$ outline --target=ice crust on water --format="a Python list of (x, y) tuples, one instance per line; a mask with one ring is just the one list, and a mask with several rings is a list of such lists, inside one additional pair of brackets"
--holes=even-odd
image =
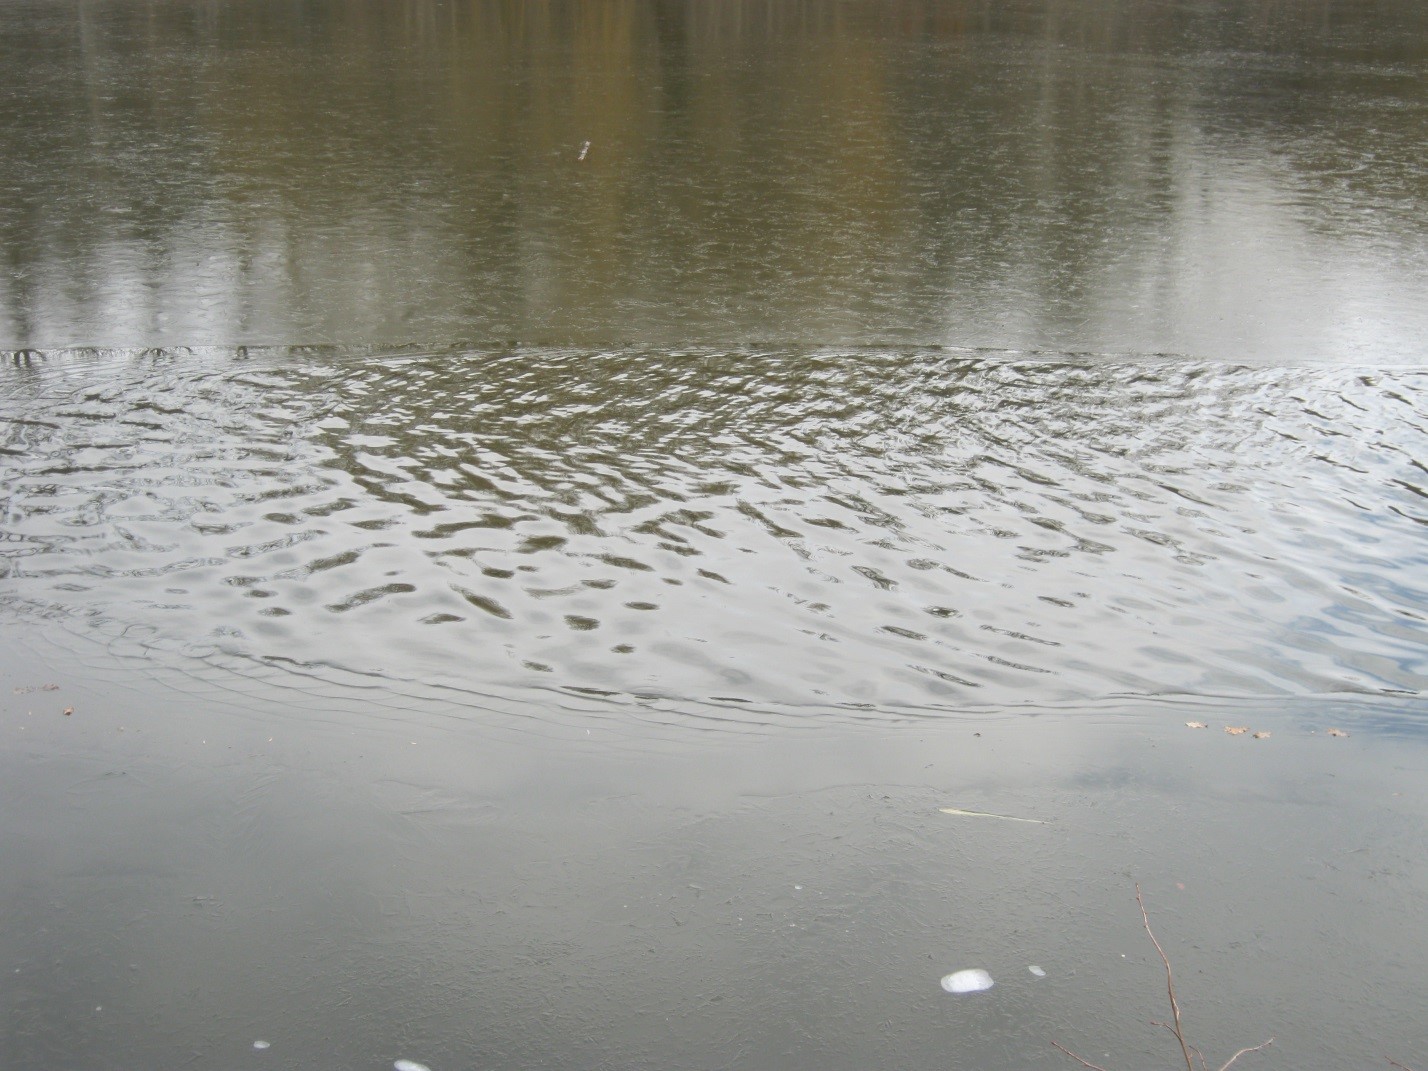
[(994, 983), (990, 975), (986, 970), (978, 968), (957, 971), (941, 978), (940, 983), (942, 988), (949, 993), (959, 994), (979, 991), (991, 988)]

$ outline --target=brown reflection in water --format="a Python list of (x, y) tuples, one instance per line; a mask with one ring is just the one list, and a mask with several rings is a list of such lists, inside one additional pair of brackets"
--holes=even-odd
[(1423, 125), (1425, 13), (1415, 4), (1237, 2), (1208, 6), (1129, 3), (614, 3), (414, 2), (376, 6), (8, 4), (0, 18), (0, 56), (16, 71), (0, 126), (0, 233), (8, 268), (0, 282), (0, 342), (12, 345), (474, 341), (553, 343), (904, 342), (1151, 352), (1272, 359), (1399, 358), (1420, 352), (1425, 329)]

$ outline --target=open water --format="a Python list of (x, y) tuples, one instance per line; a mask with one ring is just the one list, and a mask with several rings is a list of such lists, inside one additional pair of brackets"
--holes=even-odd
[[(1137, 882), (1176, 974), (1188, 1034), (1214, 1065), (1274, 1035), (1236, 1067), (1352, 1068), (1428, 1062), (1421, 987), (1428, 875), (1428, 14), (1406, 2), (534, 3), (422, 0), (386, 5), (5, 0), (0, 13), (0, 306), (0, 1064), (7, 1068), (584, 1068), (1054, 1068), (1078, 1066), (1053, 1041), (1106, 1068), (1175, 1064), (1160, 963), (1134, 900)], [(992, 987), (950, 993), (938, 981), (979, 969)]]

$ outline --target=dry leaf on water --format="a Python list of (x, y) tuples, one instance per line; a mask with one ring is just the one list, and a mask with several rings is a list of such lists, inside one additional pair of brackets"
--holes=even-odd
[(1209, 724), (1197, 721), (1190, 721), (1185, 723), (1186, 727), (1193, 729), (1207, 729)]
[(1240, 735), (1248, 732), (1248, 727), (1238, 727), (1226, 726), (1224, 730), (1226, 734), (1235, 735)]
[(1271, 737), (1271, 733), (1267, 731), (1258, 731), (1252, 734), (1254, 739), (1265, 739)]
[(1337, 728), (1330, 728), (1326, 731), (1328, 735), (1338, 737), (1347, 737), (1351, 734)]
[(72, 715), (74, 708), (72, 707), (67, 707), (62, 711), (63, 715), (68, 716)]

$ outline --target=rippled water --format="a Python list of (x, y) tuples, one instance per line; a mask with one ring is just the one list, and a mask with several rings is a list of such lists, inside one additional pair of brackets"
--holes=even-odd
[[(0, 699), (0, 1068), (465, 1068), (1061, 1071), (1057, 1041), (1104, 1068), (1169, 1066), (1162, 973), (1133, 895), (1140, 882), (1208, 1067), (1274, 1034), (1236, 1067), (1359, 1068), (1384, 1057), (1422, 1069), (1428, 799), (1428, 7), (1416, 0), (404, 0), (400, 3), (5, 0), (0, 13)], [(988, 992), (948, 994), (938, 981), (975, 968), (996, 980)]]
[(5, 603), (26, 613), (65, 617), (145, 645), (344, 670), (471, 691), (528, 686), (741, 708), (935, 708), (1063, 702), (1130, 693), (1241, 696), (1417, 692), (1426, 684), (1428, 411), (1419, 370), (1293, 369), (942, 351), (766, 352), (515, 352), (63, 353), (20, 359), (3, 379)]

